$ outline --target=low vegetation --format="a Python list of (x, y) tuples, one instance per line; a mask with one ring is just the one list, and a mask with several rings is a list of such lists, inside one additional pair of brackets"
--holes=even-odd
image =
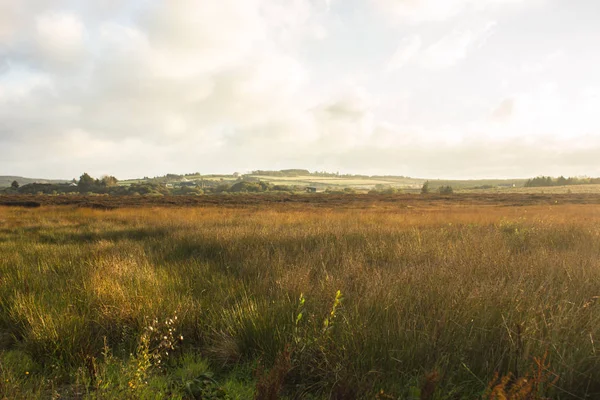
[[(0, 193), (37, 194), (84, 194), (135, 195), (193, 195), (231, 193), (281, 192), (294, 193), (306, 192), (307, 187), (315, 188), (320, 192), (327, 191), (340, 194), (345, 190), (349, 191), (370, 192), (387, 194), (402, 193), (418, 193), (425, 180), (403, 176), (387, 176), (334, 173), (322, 171), (311, 172), (304, 169), (285, 169), (280, 171), (257, 170), (242, 174), (238, 173), (218, 175), (203, 175), (198, 172), (185, 174), (167, 174), (163, 176), (147, 177), (117, 181), (115, 177), (107, 176), (96, 179), (85, 173), (77, 179), (70, 181), (51, 181), (5, 176), (0, 176)], [(522, 187), (525, 180), (514, 179), (504, 180), (488, 180), (433, 180), (428, 183), (432, 192), (438, 192), (441, 187), (451, 187), (455, 190), (491, 189), (495, 190)]]
[(549, 176), (542, 176), (530, 179), (525, 182), (525, 187), (541, 187), (564, 186), (581, 185), (600, 184), (600, 178), (577, 177), (573, 177), (565, 178), (563, 175), (557, 178), (553, 178)]
[(303, 203), (302, 198), (320, 199), (327, 196), (297, 196), (298, 202), (236, 202), (223, 206), (117, 208), (109, 211), (69, 206), (0, 207), (0, 397), (17, 398), (342, 399), (592, 399), (600, 397), (600, 357), (597, 341), (600, 336), (600, 205), (531, 200), (524, 206), (498, 206), (484, 200), (470, 203), (460, 196), (430, 196), (386, 196), (329, 195), (329, 199), (355, 199), (348, 203)]
[(240, 178), (231, 181), (203, 179), (188, 180), (185, 176), (173, 175), (167, 175), (164, 180), (160, 178), (148, 179), (141, 181), (122, 184), (113, 176), (105, 176), (100, 179), (94, 179), (85, 172), (79, 179), (64, 183), (31, 183), (21, 186), (15, 179), (10, 187), (3, 190), (0, 194), (59, 195), (97, 194), (114, 196), (147, 195), (157, 196), (182, 195), (195, 195), (229, 193), (304, 192), (306, 187), (288, 185), (276, 185), (253, 178)]
[(600, 204), (600, 197), (594, 193), (539, 193), (535, 194), (521, 193), (479, 193), (467, 192), (457, 193), (452, 197), (434, 192), (422, 195), (382, 191), (372, 191), (366, 194), (348, 192), (342, 190), (308, 194), (303, 193), (268, 192), (256, 193), (224, 193), (203, 196), (191, 195), (164, 195), (158, 196), (153, 194), (129, 196), (113, 196), (105, 194), (34, 195), (6, 194), (0, 196), (0, 205), (30, 207), (53, 206), (62, 205), (107, 210), (121, 208), (154, 207), (188, 207), (209, 206), (228, 207), (267, 206), (271, 207), (283, 204), (288, 208), (300, 209), (307, 208), (351, 207), (367, 209), (376, 208), (403, 208), (437, 206), (453, 203), (474, 206), (478, 205), (493, 206), (516, 206), (574, 204)]

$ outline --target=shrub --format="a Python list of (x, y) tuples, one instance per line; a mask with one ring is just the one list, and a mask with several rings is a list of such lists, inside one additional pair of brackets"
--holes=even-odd
[(450, 186), (441, 186), (438, 190), (440, 194), (445, 195), (453, 194), (453, 188)]

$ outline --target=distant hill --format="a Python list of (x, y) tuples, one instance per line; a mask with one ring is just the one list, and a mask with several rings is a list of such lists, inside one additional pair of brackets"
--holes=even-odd
[(13, 181), (17, 181), (21, 186), (26, 184), (35, 183), (53, 183), (51, 184), (59, 183), (63, 183), (70, 182), (67, 180), (57, 180), (41, 179), (29, 178), (14, 176), (0, 176), (0, 188), (5, 187), (9, 187)]
[[(119, 185), (125, 186), (148, 183), (167, 185), (171, 187), (190, 186), (198, 186), (205, 189), (217, 186), (231, 186), (241, 181), (268, 183), (275, 186), (282, 186), (297, 190), (303, 190), (307, 187), (314, 187), (321, 191), (328, 190), (342, 190), (346, 188), (367, 191), (372, 189), (382, 191), (392, 188), (407, 193), (420, 193), (422, 185), (428, 179), (388, 175), (367, 175), (345, 174), (317, 171), (313, 172), (303, 169), (286, 169), (284, 170), (256, 170), (249, 173), (239, 174), (203, 175), (199, 173), (181, 174), (169, 174), (152, 178), (129, 179), (120, 181)], [(455, 190), (505, 190), (523, 187), (526, 181), (525, 179), (487, 179), (465, 180), (443, 180), (429, 179), (430, 190), (436, 191), (443, 186), (450, 186)]]

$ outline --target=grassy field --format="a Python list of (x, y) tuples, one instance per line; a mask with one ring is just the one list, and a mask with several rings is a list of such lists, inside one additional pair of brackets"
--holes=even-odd
[(372, 187), (379, 184), (394, 186), (399, 186), (403, 184), (408, 186), (422, 184), (423, 180), (406, 180), (405, 183), (390, 179), (363, 179), (340, 177), (301, 176), (289, 177), (280, 177), (256, 175), (252, 177), (274, 184), (295, 185), (303, 186), (314, 185), (314, 184), (331, 186), (334, 187), (338, 186), (343, 187)]
[(247, 194), (180, 195), (174, 196), (153, 195), (135, 196), (86, 195), (0, 195), (0, 206), (20, 206), (33, 208), (43, 206), (73, 206), (106, 210), (119, 208), (156, 207), (202, 207), (206, 206), (225, 207), (265, 206), (272, 207), (283, 205), (288, 209), (345, 207), (366, 209), (399, 208), (414, 208), (446, 206), (450, 205), (471, 206), (483, 205), (488, 206), (518, 206), (582, 204), (600, 204), (600, 196), (593, 193), (477, 193), (466, 192), (449, 195), (430, 194), (426, 195), (402, 193), (398, 194), (329, 194), (325, 193), (307, 194), (268, 193)]
[[(370, 177), (350, 176), (328, 176), (306, 175), (283, 176), (252, 174), (248, 174), (246, 177), (276, 185), (309, 186), (315, 185), (324, 188), (336, 189), (345, 188), (352, 188), (362, 190), (368, 190), (380, 185), (398, 188), (408, 192), (419, 192), (426, 179), (395, 176), (374, 176)], [(488, 192), (506, 191), (510, 187), (502, 187), (515, 185), (516, 188), (520, 188), (525, 184), (525, 179), (505, 179), (455, 180), (442, 180), (434, 179), (429, 181), (432, 190), (436, 190), (441, 186), (451, 186), (456, 190), (471, 189), (485, 185), (492, 187)], [(239, 176), (229, 175), (186, 175), (185, 179), (189, 181), (199, 180), (210, 181), (221, 181), (225, 184), (232, 184), (239, 180)], [(130, 185), (136, 183), (145, 183), (147, 179), (131, 179), (120, 181), (120, 185)], [(169, 179), (169, 183), (178, 183), (181, 179)]]
[(600, 207), (594, 196), (508, 196), (455, 196), (451, 198), (418, 196), (263, 197), (202, 197), (224, 201), (225, 206), (209, 203), (151, 204), (132, 209), (127, 199), (114, 200), (120, 208), (104, 210), (68, 205), (51, 205), (38, 198), (39, 208), (0, 207), (0, 398), (36, 398), (343, 399), (543, 399), (600, 399)]

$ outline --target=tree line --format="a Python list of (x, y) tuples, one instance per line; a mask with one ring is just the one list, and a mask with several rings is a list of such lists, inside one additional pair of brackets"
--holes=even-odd
[(174, 182), (170, 181), (153, 180), (125, 185), (120, 185), (118, 179), (113, 176), (107, 176), (97, 179), (87, 173), (83, 173), (79, 178), (67, 183), (54, 184), (40, 183), (33, 183), (20, 186), (18, 182), (14, 181), (10, 188), (3, 190), (8, 193), (29, 194), (95, 194), (118, 195), (196, 195), (216, 193), (252, 193), (275, 192), (299, 192), (305, 190), (304, 186), (276, 185), (258, 180), (247, 180), (239, 179), (233, 182), (227, 182), (223, 180), (203, 180)]
[(600, 178), (577, 177), (573, 177), (565, 178), (563, 175), (557, 178), (553, 178), (549, 176), (539, 176), (526, 181), (525, 187), (541, 187), (562, 186), (575, 185), (596, 184), (600, 184)]

